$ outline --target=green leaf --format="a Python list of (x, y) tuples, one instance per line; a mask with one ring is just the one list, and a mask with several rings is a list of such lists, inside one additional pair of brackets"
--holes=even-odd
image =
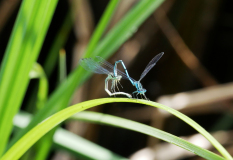
[(24, 0), (21, 5), (8, 45), (4, 55), (3, 62), (1, 66), (0, 79), (0, 142), (0, 157), (4, 151), (12, 129), (12, 119), (19, 109), (26, 91), (29, 81), (29, 73), (38, 56), (51, 20), (53, 14), (58, 0)]
[(48, 93), (48, 80), (45, 74), (43, 69), (40, 64), (36, 63), (35, 63), (32, 70), (30, 71), (29, 75), (30, 79), (37, 78), (39, 79), (39, 85), (37, 97), (37, 101), (36, 105), (37, 109), (36, 110), (42, 109), (43, 108), (45, 103), (47, 99)]
[(58, 128), (55, 133), (54, 136), (54, 141), (56, 145), (56, 148), (68, 151), (74, 154), (77, 158), (83, 159), (87, 159), (110, 160), (125, 160), (128, 158), (124, 158), (102, 147), (75, 134), (66, 130), (59, 128)]
[(70, 11), (69, 11), (66, 16), (64, 22), (61, 23), (63, 24), (58, 32), (52, 45), (50, 51), (49, 49), (48, 55), (45, 60), (44, 67), (45, 73), (49, 78), (56, 65), (58, 61), (59, 50), (64, 47), (65, 44), (67, 40), (69, 34), (72, 28), (73, 23), (71, 17)]
[[(85, 159), (89, 159), (93, 160), (94, 159), (98, 159), (103, 160), (101, 159), (108, 160), (118, 160), (122, 159), (126, 160), (127, 159), (122, 157), (118, 155), (117, 155), (109, 150), (98, 145), (79, 136), (71, 132), (61, 128), (58, 128), (53, 136), (53, 141), (55, 148), (61, 150), (61, 149), (74, 154), (77, 158)], [(17, 129), (22, 129), (26, 127), (29, 123), (33, 116), (31, 114), (24, 112), (19, 112), (14, 118), (14, 124)], [(46, 134), (41, 140), (45, 137), (49, 137)], [(46, 159), (43, 157), (44, 158), (39, 157), (37, 158), (40, 159)]]
[[(68, 118), (76, 113), (92, 107), (98, 105), (105, 104), (103, 103), (120, 102), (127, 102), (138, 103), (148, 105), (162, 109), (167, 111), (172, 114), (176, 116), (190, 125), (208, 139), (223, 156), (227, 159), (233, 159), (230, 155), (211, 135), (195, 122), (191, 119), (183, 114), (173, 109), (163, 105), (150, 101), (134, 99), (120, 98), (102, 98), (104, 99), (100, 99), (92, 100), (80, 103), (67, 108), (57, 113), (46, 119), (35, 127), (20, 139), (15, 145), (11, 147), (3, 157), (2, 160), (13, 159), (18, 159), (37, 141), (49, 131), (56, 126)], [(181, 140), (177, 141), (177, 139), (170, 138), (170, 139), (166, 140), (171, 143), (178, 145), (178, 141), (180, 146), (181, 144)], [(194, 152), (194, 153), (199, 154), (198, 148), (192, 147), (187, 150)], [(151, 131), (147, 130), (147, 128), (143, 126), (143, 130), (152, 135)], [(170, 134), (165, 134), (167, 135), (163, 137), (163, 132), (158, 133), (159, 136), (164, 138)], [(184, 145), (181, 147), (187, 149), (190, 145)], [(209, 156), (215, 156), (212, 154), (210, 155), (206, 153), (203, 155), (201, 154), (200, 156), (206, 156), (206, 154)], [(222, 158), (218, 156), (213, 159), (220, 159)], [(207, 157), (205, 158), (209, 159), (212, 157)]]
[(109, 23), (112, 16), (118, 4), (119, 0), (111, 0), (108, 5), (107, 8), (104, 13), (102, 17), (101, 18), (100, 22), (99, 22), (97, 27), (94, 32), (88, 45), (87, 49), (85, 53), (85, 57), (89, 57), (93, 54), (92, 53), (95, 49), (99, 41), (99, 40), (103, 34), (108, 25), (108, 23)]
[(110, 115), (88, 111), (83, 111), (72, 116), (71, 119), (83, 121), (93, 123), (107, 125), (126, 129), (138, 132), (155, 137), (160, 139), (178, 146), (187, 150), (206, 159), (212, 159), (210, 160), (217, 159), (225, 159), (207, 150), (197, 146), (191, 143), (173, 135), (155, 128), (136, 122), (122, 118)]
[(116, 25), (104, 38), (95, 50), (93, 54), (94, 55), (99, 55), (104, 58), (106, 58), (110, 56), (109, 52), (110, 53), (114, 52), (129, 38), (136, 32), (138, 28), (155, 10), (157, 8), (161, 5), (164, 0), (142, 0), (144, 1), (139, 1), (137, 5), (135, 5), (133, 9), (124, 17), (119, 21)]

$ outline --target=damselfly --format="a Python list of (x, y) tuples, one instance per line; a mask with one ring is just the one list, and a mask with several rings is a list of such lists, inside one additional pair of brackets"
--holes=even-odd
[(142, 73), (139, 80), (137, 81), (130, 77), (124, 64), (122, 60), (117, 61), (115, 62), (114, 71), (114, 75), (116, 70), (117, 73), (117, 64), (120, 63), (121, 63), (125, 71), (128, 78), (132, 84), (132, 85), (136, 87), (137, 91), (136, 91), (131, 94), (136, 94), (136, 96), (139, 94), (144, 96), (147, 100), (147, 96), (146, 98), (145, 93), (147, 90), (143, 88), (142, 84), (140, 82), (151, 69), (155, 66), (159, 59), (163, 56), (164, 52), (162, 52), (160, 53), (153, 58), (148, 64), (145, 69)]
[[(79, 60), (79, 63), (85, 70), (93, 72), (99, 74), (104, 74), (108, 75), (106, 79), (105, 80), (105, 90), (110, 96), (117, 95), (124, 95), (130, 98), (133, 97), (129, 94), (124, 92), (116, 92), (115, 89), (116, 87), (119, 91), (118, 84), (117, 86), (118, 82), (121, 86), (120, 81), (122, 79), (129, 79), (127, 78), (129, 77), (119, 70), (113, 71), (114, 67), (112, 64), (106, 61), (102, 58), (96, 55), (95, 60), (91, 58), (83, 58)], [(108, 86), (108, 81), (110, 80), (112, 81), (111, 90), (112, 92), (109, 91)]]

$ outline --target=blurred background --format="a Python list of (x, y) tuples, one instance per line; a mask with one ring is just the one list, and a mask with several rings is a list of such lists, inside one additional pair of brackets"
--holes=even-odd
[[(144, 78), (141, 82), (147, 91), (146, 95), (151, 101), (155, 101), (176, 109), (190, 117), (216, 137), (216, 139), (233, 155), (233, 141), (232, 137), (233, 121), (232, 108), (233, 86), (233, 65), (232, 61), (233, 57), (233, 20), (233, 10), (230, 0), (166, 0), (141, 26), (127, 42), (123, 44), (120, 48), (108, 61), (113, 64), (117, 60), (123, 60), (132, 78), (138, 80), (145, 67), (154, 56), (161, 52), (165, 53), (156, 65)], [(44, 68), (49, 81), (49, 93), (52, 93), (59, 84), (58, 52), (52, 59), (48, 57), (48, 53), (52, 51), (54, 42), (60, 40), (66, 53), (67, 75), (71, 72), (77, 65), (101, 16), (109, 0), (72, 0), (66, 1), (60, 0), (58, 4), (39, 57), (38, 61)], [(112, 127), (83, 123), (75, 121), (64, 124), (63, 127), (122, 156), (129, 157), (134, 160), (166, 159), (200, 159), (191, 153), (172, 145), (136, 132)], [(93, 108), (92, 111), (105, 113), (122, 117), (150, 125), (185, 139), (204, 148), (215, 151), (209, 143), (192, 128), (174, 116), (149, 106), (125, 103), (112, 103)], [(0, 60), (2, 60), (20, 5), (21, 0), (1, 0), (0, 5)], [(92, 99), (108, 97), (104, 89), (104, 83), (105, 75), (94, 75), (76, 91), (71, 104), (73, 104)], [(133, 7), (137, 0), (122, 0), (110, 23), (106, 33)], [(35, 103), (30, 97), (38, 86), (38, 80), (31, 80), (21, 109), (33, 113), (29, 106)], [(55, 148), (48, 159), (61, 160), (80, 159), (71, 154)], [(120, 90), (131, 94), (135, 89), (128, 80), (122, 80), (121, 83), (124, 88)], [(57, 63), (55, 68), (48, 68), (50, 63)], [(166, 153), (172, 153), (173, 157)]]

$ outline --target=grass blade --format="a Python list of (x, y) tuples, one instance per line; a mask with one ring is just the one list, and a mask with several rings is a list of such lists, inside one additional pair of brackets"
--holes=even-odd
[(29, 81), (29, 73), (38, 56), (49, 25), (57, 3), (57, 0), (43, 0), (39, 1), (35, 0), (24, 0), (21, 5), (10, 39), (7, 47), (1, 68), (0, 77), (0, 139), (0, 157), (4, 151), (12, 129), (12, 125), (11, 123), (14, 116), (17, 112), (21, 104), (27, 88)]
[(168, 133), (152, 127), (136, 122), (122, 118), (110, 115), (89, 111), (83, 111), (72, 116), (71, 119), (83, 121), (98, 124), (100, 124), (112, 126), (126, 129), (138, 132), (152, 136), (158, 138), (162, 140), (176, 145), (189, 151), (206, 159), (212, 159), (210, 160), (217, 159), (225, 159), (207, 150), (192, 144), (180, 138)]
[(69, 34), (72, 28), (73, 21), (72, 23), (72, 21), (70, 12), (68, 12), (63, 23), (63, 24), (58, 32), (57, 37), (56, 35), (55, 40), (52, 45), (50, 51), (49, 49), (48, 56), (46, 58), (45, 63), (43, 64), (45, 72), (49, 78), (52, 73), (53, 69), (54, 70), (56, 63), (57, 65), (58, 60), (59, 50), (64, 47), (65, 44), (67, 40)]
[[(83, 138), (73, 133), (61, 128), (58, 128), (53, 136), (53, 141), (55, 148), (61, 150), (61, 149), (74, 154), (77, 158), (86, 159), (92, 159), (90, 160), (97, 159), (101, 159), (108, 160), (106, 159), (117, 160), (122, 159), (126, 160), (128, 158), (124, 158), (112, 152), (111, 151)], [(24, 112), (19, 112), (14, 118), (14, 124), (17, 129), (22, 129), (26, 127), (29, 123), (32, 118), (32, 115), (28, 113)], [(42, 158), (40, 159), (44, 159), (46, 158)]]
[[(177, 111), (164, 105), (160, 104), (150, 101), (133, 99), (121, 98), (105, 98), (101, 99), (92, 100), (80, 103), (67, 108), (53, 115), (42, 122), (35, 127), (24, 136), (13, 146), (12, 146), (2, 158), (1, 160), (14, 159), (18, 159), (37, 141), (48, 132), (56, 126), (76, 113), (95, 106), (107, 103), (118, 102), (127, 102), (138, 103), (148, 105), (159, 108), (165, 110), (181, 119), (190, 125), (208, 139), (215, 147), (225, 158), (230, 160), (232, 158), (226, 150), (207, 132), (200, 126), (195, 122), (188, 117)], [(146, 125), (143, 125), (140, 132), (145, 132), (151, 135), (156, 134), (158, 138), (162, 138), (169, 142), (177, 145), (183, 148), (193, 152), (207, 159), (224, 159), (208, 151), (200, 153), (200, 147), (195, 146), (190, 144), (183, 144), (184, 141), (180, 139), (179, 140), (171, 135), (162, 131), (156, 129), (152, 131), (148, 129)], [(138, 126), (131, 126), (132, 122), (126, 123), (121, 120), (120, 123), (124, 128), (134, 129), (132, 127), (138, 128)], [(111, 117), (107, 121), (113, 123)], [(130, 126), (123, 126), (124, 123)], [(201, 150), (204, 151), (204, 149)]]
[(32, 70), (30, 71), (29, 75), (30, 79), (37, 78), (39, 78), (39, 86), (38, 90), (36, 106), (38, 108), (35, 110), (39, 110), (43, 108), (45, 103), (47, 99), (48, 93), (48, 80), (45, 74), (43, 69), (40, 64), (36, 63), (35, 63)]
[(83, 138), (78, 136), (75, 134), (66, 130), (59, 128), (58, 128), (55, 133), (54, 136), (54, 141), (56, 145), (57, 148), (65, 150), (75, 154), (76, 158), (83, 159), (87, 159), (94, 160), (92, 159), (105, 160), (127, 160), (127, 158), (124, 158), (118, 155), (117, 155), (109, 150), (106, 149)]
[(145, 20), (147, 18), (153, 13), (153, 11), (161, 5), (164, 0), (142, 0), (144, 1), (139, 1), (137, 5), (126, 15), (128, 16), (123, 17), (113, 29), (105, 36), (103, 40), (95, 50), (93, 54), (93, 56), (99, 55), (104, 58), (108, 57), (111, 55), (108, 53), (112, 53), (114, 52), (129, 38), (136, 32), (138, 28)]
[[(51, 148), (52, 144), (52, 138), (55, 132), (55, 129), (51, 131), (41, 139), (38, 141), (35, 148), (36, 148), (36, 152), (34, 158), (37, 160), (47, 159), (47, 157)], [(66, 53), (64, 49), (61, 49), (59, 52), (59, 78), (61, 84), (66, 78)]]
[(110, 18), (111, 18), (119, 2), (119, 0), (111, 0), (108, 5), (106, 10), (105, 11), (105, 12), (102, 17), (96, 29), (95, 30), (89, 43), (85, 54), (85, 57), (90, 57), (93, 53), (93, 52), (95, 49), (100, 39), (108, 25), (109, 21), (110, 23)]

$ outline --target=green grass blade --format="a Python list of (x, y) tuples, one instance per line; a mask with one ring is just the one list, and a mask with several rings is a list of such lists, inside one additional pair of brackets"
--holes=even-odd
[[(52, 138), (55, 131), (55, 129), (51, 131), (48, 134), (38, 141), (35, 148), (36, 148), (36, 152), (34, 158), (35, 156), (35, 160), (38, 160), (47, 159), (47, 157), (49, 153), (50, 149), (52, 145)], [(64, 49), (61, 49), (59, 52), (59, 78), (61, 84), (66, 78), (66, 54)]]
[[(96, 56), (97, 55), (104, 57), (110, 56), (114, 51), (118, 49), (120, 45), (124, 43), (133, 33), (142, 23), (164, 0), (144, 0), (137, 3), (126, 15), (123, 20), (118, 23), (117, 26), (112, 29), (109, 33), (112, 36), (106, 36), (96, 47), (94, 52)], [(52, 95), (47, 102), (45, 106), (46, 109), (42, 109), (36, 114), (34, 118), (25, 130), (23, 130), (16, 135), (11, 142), (9, 146), (11, 146), (21, 137), (28, 131), (37, 124), (44, 119), (57, 111), (67, 107), (74, 92), (76, 88), (80, 86), (91, 74), (80, 67), (76, 68), (68, 77), (66, 81), (59, 86)], [(107, 42), (111, 40), (111, 43)]]
[[(9, 131), (6, 131), (5, 135), (4, 133), (4, 125), (1, 123), (7, 123), (6, 119), (12, 115), (9, 114), (4, 117), (5, 112), (6, 113), (5, 109), (7, 109), (9, 100), (8, 98), (14, 97), (10, 92), (15, 85), (14, 82), (16, 79), (17, 75), (17, 67), (20, 63), (21, 62), (23, 57), (20, 58), (20, 53), (16, 50), (20, 50), (25, 38), (26, 34), (25, 35), (22, 29), (23, 27), (23, 21), (28, 27), (31, 22), (30, 21), (30, 17), (33, 7), (30, 9), (32, 10), (28, 9), (27, 10), (28, 6), (33, 6), (34, 5), (34, 1), (28, 2), (29, 1), (24, 1), (21, 6), (20, 11), (17, 18), (12, 34), (6, 50), (5, 54), (1, 68), (0, 77), (0, 130), (0, 136), (1, 134), (0, 142), (1, 140), (0, 147), (0, 157), (4, 150), (7, 142), (8, 141)], [(11, 107), (13, 111), (19, 108), (19, 101), (17, 104), (16, 102), (14, 107), (15, 108)], [(27, 15), (29, 16), (24, 16), (23, 14), (23, 10), (26, 10), (28, 14)], [(23, 96), (19, 94), (19, 96), (21, 96), (22, 97)]]
[[(36, 104), (36, 109), (33, 110), (36, 111), (37, 111), (43, 108), (45, 103), (47, 99), (48, 91), (48, 81), (44, 71), (42, 67), (37, 63), (35, 63), (33, 67), (33, 70), (30, 71), (29, 76), (31, 79), (34, 78), (39, 78), (39, 84), (37, 97)], [(43, 157), (46, 157), (47, 153), (50, 149), (51, 145), (50, 144), (50, 139), (48, 139), (48, 136), (44, 136), (43, 138), (38, 141), (35, 147), (35, 152), (33, 155), (34, 159), (37, 160), (46, 159)], [(29, 159), (31, 158), (27, 157), (23, 159)], [(32, 154), (29, 153), (28, 155), (28, 156)], [(32, 152), (30, 150), (27, 152)]]
[(43, 0), (39, 1), (35, 0), (24, 0), (21, 5), (10, 39), (7, 47), (1, 68), (0, 77), (0, 139), (0, 157), (3, 152), (9, 138), (12, 127), (11, 123), (14, 116), (17, 112), (21, 104), (27, 88), (29, 81), (29, 73), (33, 65), (37, 58), (50, 23), (53, 14), (58, 0)]
[(72, 153), (77, 157), (75, 158), (83, 159), (87, 159), (94, 160), (92, 159), (104, 160), (127, 160), (127, 158), (124, 158), (102, 147), (75, 134), (66, 130), (59, 128), (56, 131), (55, 135), (54, 133), (54, 139), (55, 147), (59, 149), (65, 150)]
[(43, 69), (40, 64), (36, 63), (35, 63), (32, 70), (30, 71), (29, 75), (30, 79), (37, 78), (39, 78), (39, 85), (38, 89), (37, 100), (36, 104), (37, 110), (39, 110), (43, 108), (46, 101), (47, 101), (48, 91), (48, 80), (45, 74)]
[[(128, 158), (124, 158), (114, 153), (107, 149), (102, 147), (75, 134), (64, 129), (60, 128), (58, 128), (53, 136), (53, 139), (54, 147), (60, 150), (66, 150), (66, 151), (74, 154), (77, 158), (86, 159), (91, 159), (91, 160), (96, 159), (103, 160), (101, 159), (108, 160), (106, 159), (113, 160), (118, 160), (122, 159), (126, 160)], [(19, 112), (14, 118), (14, 124), (17, 129), (22, 129), (26, 127), (29, 123), (32, 118), (32, 115), (28, 113), (24, 112)], [(40, 157), (37, 159), (45, 159), (44, 157)]]
[(207, 150), (197, 146), (180, 138), (168, 133), (152, 127), (136, 122), (122, 118), (114, 116), (101, 113), (94, 112), (88, 111), (84, 111), (71, 116), (71, 119), (83, 121), (98, 124), (100, 124), (112, 126), (126, 129), (138, 132), (152, 136), (158, 138), (162, 140), (176, 145), (204, 158), (213, 160), (214, 159), (225, 159)]
[(52, 45), (50, 51), (49, 49), (48, 56), (46, 58), (45, 63), (43, 64), (45, 72), (48, 77), (50, 77), (51, 74), (54, 69), (56, 64), (57, 64), (58, 60), (59, 50), (64, 47), (65, 44), (67, 40), (69, 34), (72, 28), (72, 24), (73, 24), (70, 12), (68, 12), (63, 23), (63, 24), (58, 32), (57, 36), (56, 36), (54, 41)]
[(108, 25), (110, 21), (110, 19), (112, 16), (119, 2), (119, 0), (111, 0), (108, 5), (107, 8), (100, 21), (98, 24), (98, 25), (94, 32), (88, 45), (85, 55), (85, 57), (90, 57), (95, 49), (100, 39)]
[[(61, 28), (60, 28), (50, 49), (43, 65), (45, 73), (46, 73), (47, 77), (51, 77), (50, 76), (54, 69), (58, 61), (59, 50), (64, 47), (70, 32), (71, 31), (73, 22), (72, 21), (70, 12), (68, 12), (62, 24)], [(32, 94), (30, 95), (28, 103), (26, 104), (26, 108), (29, 108), (34, 105), (34, 103), (36, 100), (36, 96), (35, 96), (37, 91), (36, 88), (33, 88)]]
[(136, 32), (138, 28), (145, 20), (145, 19), (149, 17), (153, 11), (161, 5), (164, 0), (142, 0), (144, 1), (139, 1), (137, 5), (122, 19), (118, 23), (106, 36), (103, 40), (95, 50), (93, 54), (94, 55), (100, 55), (104, 58), (109, 57), (109, 53), (113, 53), (115, 51), (129, 38)]
[(52, 143), (51, 142), (51, 138), (52, 137), (48, 136), (52, 134), (53, 136), (53, 132), (51, 133), (50, 131), (48, 134), (43, 137), (35, 144), (36, 152), (34, 156), (34, 160), (43, 160), (47, 159), (47, 157), (51, 148)]
[[(225, 158), (230, 160), (232, 158), (226, 150), (207, 132), (200, 126), (190, 118), (175, 110), (166, 106), (150, 101), (133, 99), (121, 98), (105, 98), (101, 99), (92, 100), (80, 103), (67, 108), (57, 113), (46, 119), (31, 130), (25, 135), (8, 150), (1, 160), (15, 159), (19, 159), (32, 145), (48, 132), (56, 126), (76, 113), (95, 106), (107, 103), (118, 102), (127, 102), (138, 103), (148, 105), (159, 108), (165, 110), (181, 119), (190, 125), (208, 139), (215, 147)], [(193, 152), (196, 154), (206, 158), (207, 159), (224, 159), (219, 156), (207, 151), (205, 152), (200, 152), (200, 148), (196, 146), (189, 144), (188, 143), (184, 144), (184, 141), (180, 139), (178, 140), (176, 137), (164, 132), (156, 129), (152, 131), (147, 128), (144, 124), (140, 131), (141, 132), (147, 132), (150, 136), (155, 134), (159, 138), (163, 138), (167, 141), (182, 147), (183, 148)], [(136, 129), (140, 126), (129, 123), (127, 127), (123, 126), (125, 128)], [(120, 122), (121, 125), (128, 124), (121, 120)], [(108, 119), (109, 121), (113, 119)], [(203, 149), (201, 151), (205, 151)]]

